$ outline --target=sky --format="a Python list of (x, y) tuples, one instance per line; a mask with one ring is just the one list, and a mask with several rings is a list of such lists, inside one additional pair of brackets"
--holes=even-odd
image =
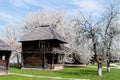
[(14, 23), (19, 23), (22, 18), (29, 13), (32, 12), (40, 10), (43, 8), (48, 8), (52, 9), (65, 10), (67, 12), (69, 13), (67, 14), (74, 14), (75, 12), (75, 10), (79, 10), (83, 12), (86, 15), (90, 15), (92, 14), (94, 16), (99, 16), (102, 11), (103, 11), (103, 7), (106, 2), (106, 0), (0, 0), (0, 28), (4, 27), (5, 24)]

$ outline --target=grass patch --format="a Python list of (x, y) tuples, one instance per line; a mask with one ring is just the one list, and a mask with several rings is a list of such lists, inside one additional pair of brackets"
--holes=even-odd
[(120, 66), (120, 63), (115, 63), (115, 64)]
[[(112, 68), (110, 73), (108, 73), (106, 72), (106, 68), (103, 69), (103, 77), (100, 77), (96, 76), (97, 66), (96, 68), (82, 67), (77, 67), (73, 66), (75, 67), (66, 67), (62, 70), (55, 71), (47, 70), (40, 70), (26, 69), (21, 69), (13, 67), (10, 68), (10, 72), (24, 74), (28, 74), (38, 76), (51, 76), (56, 77), (71, 78), (79, 78), (83, 79), (81, 78), (85, 79), (96, 80), (119, 80), (120, 78), (119, 73), (120, 75), (120, 70), (118, 69), (114, 69)], [(29, 79), (25, 79), (25, 80), (29, 80)], [(2, 79), (0, 79), (0, 80), (4, 80)], [(32, 79), (30, 79), (30, 80), (34, 80)], [(8, 78), (7, 80), (9, 80)], [(22, 80), (21, 78), (20, 80)]]
[[(33, 77), (35, 78), (29, 77), (27, 77), (15, 75), (1, 75), (0, 78), (0, 80), (52, 80), (54, 79), (41, 78), (37, 78)], [(55, 78), (55, 80), (56, 80), (56, 79)]]

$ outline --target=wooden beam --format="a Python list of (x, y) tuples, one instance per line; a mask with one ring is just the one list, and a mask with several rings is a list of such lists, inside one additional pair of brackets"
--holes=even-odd
[(52, 55), (52, 70), (54, 67), (54, 52)]
[(44, 64), (43, 68), (45, 69), (45, 53), (43, 53), (44, 57), (43, 55), (44, 60)]

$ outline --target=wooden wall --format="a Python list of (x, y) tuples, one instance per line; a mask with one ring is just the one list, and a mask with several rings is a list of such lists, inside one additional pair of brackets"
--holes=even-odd
[(52, 66), (52, 54), (48, 53), (24, 53), (23, 56), (23, 67), (26, 68), (51, 68)]
[(45, 41), (30, 41), (22, 42), (22, 50), (23, 52), (28, 51), (36, 51), (36, 52), (41, 50), (42, 49), (47, 49), (43, 51), (50, 50), (52, 48), (56, 48), (60, 47), (60, 44), (57, 42), (55, 41), (54, 43), (54, 40), (47, 40)]
[(24, 60), (24, 67), (31, 68), (42, 68), (43, 64), (42, 57), (25, 57)]
[(3, 74), (8, 72), (9, 66), (9, 60), (11, 52), (9, 51), (0, 51), (0, 74)]
[(22, 58), (23, 62), (23, 68), (52, 68), (52, 63), (54, 62), (56, 65), (58, 60), (57, 58), (59, 57), (56, 55), (54, 55), (55, 56), (55, 60), (54, 58), (55, 61), (51, 61), (53, 60), (53, 55), (54, 53), (53, 52), (53, 48), (57, 48), (60, 47), (60, 44), (56, 42), (53, 41), (55, 40), (49, 40), (45, 41), (30, 41), (22, 42), (22, 56), (23, 60)]

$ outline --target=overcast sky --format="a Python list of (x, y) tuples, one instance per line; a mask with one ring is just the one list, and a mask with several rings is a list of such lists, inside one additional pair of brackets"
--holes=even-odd
[(97, 16), (102, 12), (104, 5), (105, 7), (106, 0), (0, 0), (0, 27), (1, 27), (6, 24), (9, 23), (15, 23), (19, 22), (21, 18), (25, 16), (27, 13), (39, 10), (42, 8), (44, 8), (59, 9), (64, 10), (70, 14), (71, 14), (75, 13), (72, 11), (78, 10), (78, 9), (82, 11), (84, 14), (89, 15)]

